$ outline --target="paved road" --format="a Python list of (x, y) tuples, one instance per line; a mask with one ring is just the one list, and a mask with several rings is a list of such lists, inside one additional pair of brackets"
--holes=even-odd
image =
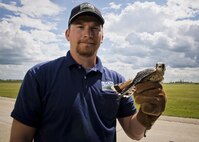
[(0, 96), (0, 142), (7, 142), (9, 141), (10, 131), (12, 119), (10, 116), (10, 113), (13, 108), (14, 104), (15, 99), (14, 101), (14, 99), (9, 99), (1, 98)]
[[(155, 124), (151, 130), (147, 132), (147, 137), (139, 141), (141, 142), (198, 142), (199, 140), (199, 119), (187, 119), (183, 118), (169, 117), (163, 116), (159, 118), (159, 119)], [(7, 142), (9, 141), (10, 131), (12, 119), (10, 116), (10, 113), (13, 108), (15, 99), (8, 99), (0, 97), (0, 142)], [(120, 125), (118, 123), (117, 130), (117, 142), (134, 142), (134, 140), (132, 140), (126, 136), (122, 129)]]

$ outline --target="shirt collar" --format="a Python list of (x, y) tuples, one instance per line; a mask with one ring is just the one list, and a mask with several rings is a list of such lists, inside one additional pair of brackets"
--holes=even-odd
[[(70, 51), (68, 51), (66, 55), (66, 66), (68, 67), (77, 66), (75, 67), (82, 66), (78, 64), (72, 57), (70, 53)], [(99, 57), (97, 57), (97, 65), (96, 63), (95, 67), (93, 67), (92, 71), (98, 71), (102, 73), (103, 72), (103, 68), (102, 63)]]
[(70, 53), (70, 51), (68, 51), (66, 55), (66, 63), (67, 67), (78, 66), (79, 65), (72, 57)]

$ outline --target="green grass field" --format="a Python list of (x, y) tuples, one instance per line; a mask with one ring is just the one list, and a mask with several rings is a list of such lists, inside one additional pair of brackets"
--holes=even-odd
[(1, 81), (0, 84), (0, 96), (4, 97), (15, 98), (16, 98), (17, 95), (20, 87), (21, 86), (21, 82), (19, 81)]
[[(165, 92), (166, 92), (167, 96), (167, 103), (166, 110), (164, 113), (164, 115), (172, 116), (185, 117), (194, 118), (198, 118), (199, 120), (199, 84), (163, 84)], [(5, 97), (16, 98), (21, 82), (0, 82), (0, 96)]]
[(166, 110), (164, 113), (164, 115), (175, 116), (184, 117), (199, 118), (199, 84), (164, 84), (164, 88), (167, 95), (167, 103)]

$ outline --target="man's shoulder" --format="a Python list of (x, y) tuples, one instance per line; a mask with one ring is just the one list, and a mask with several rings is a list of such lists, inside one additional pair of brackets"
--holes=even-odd
[(59, 58), (52, 60), (44, 62), (42, 62), (38, 64), (35, 65), (28, 70), (29, 73), (34, 74), (46, 74), (46, 73), (50, 74), (57, 71), (58, 70), (64, 67), (64, 64), (63, 66), (65, 59), (65, 57), (59, 57)]
[(54, 68), (59, 65), (64, 63), (65, 57), (59, 57), (59, 58), (52, 60), (47, 61), (39, 63), (32, 67), (31, 69), (40, 69), (53, 67)]
[(44, 62), (37, 64), (28, 70), (24, 78), (26, 80), (34, 79), (41, 83), (42, 82), (44, 83), (49, 82), (49, 83), (56, 79), (58, 75), (62, 76), (65, 69), (64, 62), (65, 64), (65, 57), (62, 57), (52, 60)]

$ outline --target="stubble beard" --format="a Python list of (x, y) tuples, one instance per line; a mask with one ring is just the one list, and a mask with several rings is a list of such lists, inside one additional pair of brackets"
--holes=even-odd
[(78, 45), (76, 49), (77, 53), (82, 56), (87, 57), (93, 57), (91, 56), (95, 55), (95, 52), (96, 54), (98, 47), (97, 49), (96, 45), (85, 45), (87, 44), (83, 45), (79, 44)]

